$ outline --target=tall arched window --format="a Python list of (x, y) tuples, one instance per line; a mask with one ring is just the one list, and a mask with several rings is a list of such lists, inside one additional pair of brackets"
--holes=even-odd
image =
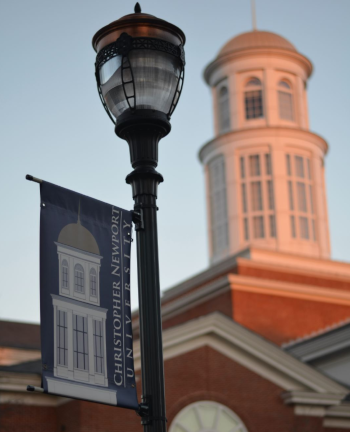
[(79, 264), (76, 264), (75, 267), (74, 271), (75, 275), (75, 283), (74, 288), (76, 292), (83, 293), (85, 292), (84, 287), (84, 271), (83, 267)]
[(222, 133), (226, 132), (231, 129), (230, 128), (230, 115), (229, 96), (229, 92), (227, 87), (222, 85), (218, 91), (218, 112), (219, 128), (219, 132)]
[(283, 80), (279, 82), (278, 87), (279, 112), (279, 115), (281, 119), (290, 121), (294, 121), (293, 98), (291, 85), (287, 81)]
[(211, 401), (201, 401), (189, 405), (180, 411), (174, 419), (170, 427), (169, 432), (248, 432), (246, 427), (242, 421), (232, 410), (221, 404)]
[(68, 289), (69, 287), (69, 276), (68, 278), (69, 271), (68, 264), (67, 260), (64, 259), (62, 262), (62, 288)]
[(97, 280), (96, 271), (93, 267), (90, 271), (90, 295), (93, 296), (97, 296)]
[(259, 153), (249, 154), (240, 156), (241, 197), (241, 206), (243, 217), (243, 236), (245, 241), (252, 239), (277, 238), (276, 229), (275, 204), (272, 171), (272, 166), (271, 153), (259, 152)]
[(224, 155), (220, 155), (209, 162), (208, 166), (209, 176), (209, 191), (211, 227), (211, 234), (213, 257), (219, 257), (228, 247), (229, 242), (228, 237), (228, 225), (227, 204), (226, 185), (225, 164)]
[(245, 101), (245, 113), (246, 119), (250, 119), (261, 118), (264, 116), (263, 111), (262, 88), (261, 82), (258, 78), (254, 77), (254, 78), (249, 79), (245, 86), (245, 91), (244, 95)]
[(298, 238), (304, 240), (308, 240), (317, 241), (316, 232), (316, 218), (313, 193), (313, 185), (311, 167), (311, 162), (309, 157), (295, 154), (286, 154), (287, 186), (289, 199), (291, 234), (292, 238)]

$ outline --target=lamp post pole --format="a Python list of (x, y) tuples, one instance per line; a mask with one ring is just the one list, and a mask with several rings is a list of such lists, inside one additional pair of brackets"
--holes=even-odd
[(171, 128), (169, 120), (178, 102), (183, 87), (185, 62), (184, 53), (185, 35), (180, 29), (172, 24), (151, 15), (141, 13), (141, 8), (137, 2), (134, 14), (127, 15), (99, 30), (93, 38), (93, 46), (97, 53), (96, 64), (96, 76), (99, 95), (104, 108), (115, 125), (115, 131), (118, 136), (128, 142), (133, 170), (126, 178), (126, 182), (131, 185), (134, 202), (134, 218), (137, 242), (138, 277), (142, 386), (142, 401), (139, 412), (145, 432), (166, 432), (166, 415), (160, 293), (157, 224), (157, 187), (164, 179), (156, 170), (158, 163), (158, 142), (169, 133)]
[(126, 182), (131, 184), (133, 197), (135, 203), (137, 247), (140, 333), (142, 376), (142, 404), (148, 407), (148, 411), (141, 413), (144, 415), (141, 422), (144, 426), (144, 432), (166, 432), (166, 417), (162, 333), (159, 272), (157, 225), (157, 192), (158, 184), (163, 181), (163, 177), (155, 169), (158, 163), (158, 142), (170, 132), (170, 124), (165, 115), (141, 110), (119, 119), (116, 128), (117, 135), (127, 141), (130, 149), (131, 163), (134, 169), (126, 178)]

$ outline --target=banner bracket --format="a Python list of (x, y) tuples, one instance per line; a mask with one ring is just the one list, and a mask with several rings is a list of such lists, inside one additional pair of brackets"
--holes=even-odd
[(132, 221), (134, 222), (136, 231), (143, 230), (144, 228), (143, 212), (142, 208), (140, 208), (136, 210), (138, 211), (131, 211), (132, 215)]
[(44, 393), (44, 389), (43, 388), (30, 385), (27, 386), (27, 391), (33, 392), (37, 392)]
[(31, 175), (27, 174), (26, 177), (27, 180), (35, 182), (40, 184), (44, 181)]

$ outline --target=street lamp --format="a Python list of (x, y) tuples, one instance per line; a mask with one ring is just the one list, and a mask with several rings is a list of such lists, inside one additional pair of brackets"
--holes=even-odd
[(166, 420), (162, 336), (157, 229), (157, 186), (164, 179), (156, 170), (158, 162), (158, 142), (169, 133), (171, 128), (169, 120), (178, 102), (183, 85), (185, 60), (183, 47), (185, 43), (185, 35), (179, 28), (165, 21), (141, 12), (141, 8), (137, 2), (134, 14), (127, 15), (99, 30), (95, 35), (92, 42), (97, 55), (95, 64), (97, 85), (101, 101), (107, 113), (115, 125), (115, 131), (118, 136), (128, 142), (133, 170), (126, 178), (126, 182), (132, 186), (137, 244), (141, 357), (142, 377), (142, 402), (140, 411), (145, 432), (166, 432)]

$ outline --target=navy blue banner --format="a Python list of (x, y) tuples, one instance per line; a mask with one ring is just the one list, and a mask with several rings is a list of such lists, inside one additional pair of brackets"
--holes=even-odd
[(41, 194), (40, 242), (40, 285), (43, 386), (45, 392), (66, 397), (86, 400), (133, 409), (138, 409), (133, 359), (133, 346), (130, 299), (130, 259), (132, 224), (131, 212), (43, 181), (40, 186)]

